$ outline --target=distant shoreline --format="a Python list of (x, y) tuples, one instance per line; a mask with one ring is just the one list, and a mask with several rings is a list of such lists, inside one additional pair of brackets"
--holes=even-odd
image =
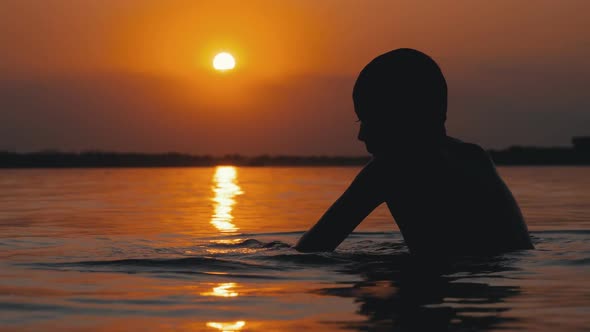
[[(94, 151), (78, 153), (74, 152), (42, 151), (28, 153), (0, 152), (0, 168), (97, 168), (128, 167), (203, 167), (223, 165), (248, 166), (362, 166), (370, 160), (370, 156), (271, 156), (267, 155), (255, 156), (244, 156), (236, 154), (222, 156), (196, 155), (177, 153), (127, 153)], [(524, 166), (563, 166), (590, 165), (590, 151), (571, 148), (515, 147), (502, 150), (488, 150), (489, 154), (497, 165)]]

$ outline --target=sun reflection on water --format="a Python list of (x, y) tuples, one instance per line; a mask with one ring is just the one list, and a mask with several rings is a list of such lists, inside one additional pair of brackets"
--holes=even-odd
[(217, 329), (224, 332), (235, 331), (239, 331), (245, 326), (246, 322), (244, 321), (238, 321), (234, 322), (207, 322), (206, 326)]
[(208, 322), (207, 325), (208, 326), (223, 332), (236, 331), (240, 331), (246, 324), (247, 323), (242, 320), (235, 322)]
[(202, 294), (200, 295), (207, 296), (228, 297), (236, 297), (240, 294), (232, 290), (238, 285), (235, 283), (231, 282), (229, 283), (222, 283), (218, 286), (213, 288), (211, 292), (200, 293)]
[(236, 167), (230, 166), (218, 166), (213, 178), (214, 186), (213, 188), (214, 196), (212, 200), (215, 202), (214, 212), (211, 218), (211, 224), (219, 230), (220, 232), (229, 233), (237, 232), (239, 228), (232, 223), (233, 218), (232, 211), (236, 202), (234, 197), (243, 193), (240, 187), (237, 183), (237, 172)]

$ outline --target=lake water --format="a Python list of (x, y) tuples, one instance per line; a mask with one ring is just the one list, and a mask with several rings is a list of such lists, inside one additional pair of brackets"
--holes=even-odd
[(498, 168), (521, 205), (537, 249), (486, 258), (465, 258), (445, 268), (441, 274), (423, 274), (409, 258), (402, 239), (385, 205), (377, 209), (334, 253), (302, 254), (290, 248), (307, 228), (315, 222), (352, 180), (359, 168), (218, 168), (60, 169), (0, 170), (0, 331), (303, 331), (391, 331), (498, 330), (581, 331), (590, 329), (590, 167), (524, 167)]

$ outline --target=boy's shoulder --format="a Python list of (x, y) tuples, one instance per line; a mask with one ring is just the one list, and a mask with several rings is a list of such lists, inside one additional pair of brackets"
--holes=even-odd
[(456, 163), (461, 165), (464, 167), (476, 167), (495, 168), (493, 163), (488, 153), (479, 145), (472, 143), (468, 143), (452, 137), (448, 137), (443, 146), (443, 153), (449, 158), (452, 163)]

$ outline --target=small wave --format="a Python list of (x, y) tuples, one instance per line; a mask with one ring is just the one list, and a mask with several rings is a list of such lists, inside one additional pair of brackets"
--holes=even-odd
[[(290, 244), (270, 238), (255, 238), (221, 237), (200, 242), (194, 246), (185, 248), (173, 248), (143, 251), (139, 258), (132, 258), (112, 260), (89, 260), (70, 262), (41, 262), (25, 265), (38, 269), (72, 270), (86, 272), (153, 273), (163, 277), (202, 276), (272, 279), (290, 279), (297, 278), (299, 270), (311, 268), (316, 272), (325, 268), (327, 273), (338, 271), (353, 273), (394, 272), (407, 266), (414, 267), (407, 249), (401, 238), (391, 240), (391, 233), (372, 233), (385, 238), (365, 237), (345, 241), (335, 252), (311, 253), (299, 253)], [(512, 253), (493, 258), (457, 260), (444, 271), (454, 273), (458, 271), (466, 272), (470, 275), (500, 271), (511, 271), (514, 261), (528, 259), (538, 251), (528, 251), (524, 253)], [(542, 245), (540, 249), (552, 250), (553, 236), (547, 236), (547, 232), (533, 232), (545, 243), (546, 249)], [(570, 262), (571, 265), (589, 265), (587, 256), (581, 255), (581, 259)], [(129, 256), (138, 253), (132, 245), (127, 251), (123, 249), (119, 254)], [(568, 238), (572, 237), (559, 236), (556, 238)], [(189, 252), (192, 256), (182, 256)]]
[(88, 261), (57, 263), (36, 263), (27, 265), (40, 269), (73, 270), (84, 272), (113, 272), (136, 273), (170, 273), (202, 275), (225, 275), (234, 277), (253, 278), (275, 278), (268, 273), (284, 270), (282, 268), (274, 266), (247, 262), (209, 257), (190, 257), (188, 258), (164, 259), (128, 259), (104, 261)]
[(186, 257), (188, 258), (165, 259), (127, 259), (107, 261), (85, 261), (69, 263), (61, 263), (65, 266), (132, 266), (155, 267), (182, 267), (191, 268), (203, 266), (210, 268), (217, 268), (226, 269), (230, 268), (237, 269), (245, 268), (246, 269), (265, 268), (264, 266), (230, 260), (208, 257)]
[(259, 260), (266, 261), (278, 261), (282, 263), (288, 263), (300, 265), (322, 265), (345, 264), (351, 262), (345, 258), (338, 258), (335, 254), (329, 253), (296, 253), (290, 254), (284, 253), (286, 254), (268, 255), (257, 257)]
[(249, 239), (241, 240), (237, 239), (237, 241), (225, 240), (219, 240), (208, 244), (207, 247), (214, 248), (247, 248), (274, 249), (289, 248), (292, 246), (282, 241), (275, 241), (265, 242), (254, 239)]
[(270, 241), (272, 242), (265, 243), (263, 244), (263, 248), (280, 249), (291, 248), (291, 245), (288, 244), (280, 241)]
[[(270, 232), (248, 233), (242, 233), (232, 236), (235, 237), (254, 237), (279, 236), (277, 237), (284, 236), (296, 236), (294, 235), (300, 236), (305, 233), (304, 229), (299, 231), (275, 232)], [(375, 236), (379, 237), (382, 236), (401, 236), (401, 233), (398, 231), (356, 231), (352, 233), (351, 232), (350, 237), (354, 237), (363, 236), (361, 237), (370, 236), (368, 237)]]
[(585, 235), (590, 235), (590, 230), (586, 229), (572, 229), (570, 230), (537, 230), (528, 232), (532, 235), (537, 234), (564, 234)]
[(574, 259), (567, 261), (562, 262), (567, 265), (578, 266), (586, 266), (590, 265), (590, 258), (582, 258), (578, 259)]
[(242, 233), (236, 236), (248, 237), (269, 236), (286, 236), (299, 235), (303, 235), (304, 231), (290, 231), (286, 232), (270, 232), (250, 233)]
[(209, 248), (263, 248), (264, 243), (255, 239), (245, 239), (247, 240), (236, 239), (235, 241), (229, 240), (220, 240), (214, 241), (206, 245)]

